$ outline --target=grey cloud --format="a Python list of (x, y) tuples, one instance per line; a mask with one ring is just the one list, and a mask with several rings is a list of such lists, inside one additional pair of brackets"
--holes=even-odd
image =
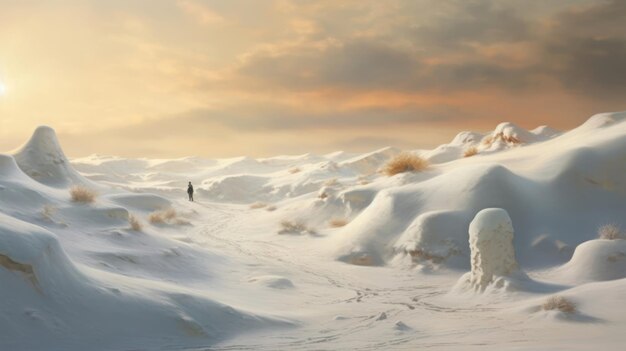
[(542, 41), (542, 55), (546, 63), (545, 74), (553, 75), (567, 88), (585, 94), (597, 97), (619, 97), (626, 93), (626, 33), (624, 29), (624, 18), (626, 18), (626, 2), (616, 0), (604, 2), (572, 11), (565, 12), (557, 16), (557, 26)]
[(420, 91), (435, 90), (452, 91), (462, 89), (475, 89), (491, 86), (513, 89), (525, 88), (533, 77), (527, 68), (506, 68), (497, 64), (475, 60), (454, 64), (447, 63), (437, 64), (429, 64), (425, 62), (427, 58), (407, 48), (394, 47), (374, 40), (368, 41), (360, 39), (355, 42), (349, 42), (342, 46), (327, 50), (311, 51), (304, 53), (290, 53), (276, 56), (263, 54), (251, 57), (239, 72), (246, 79), (251, 79), (257, 82), (279, 88), (299, 90), (311, 90), (332, 87), (346, 88), (354, 90), (371, 90)]
[[(296, 49), (280, 54), (259, 53), (252, 55), (239, 71), (241, 79), (255, 81), (259, 87), (266, 86), (279, 89), (300, 90), (313, 90), (323, 88), (345, 88), (355, 90), (385, 90), (410, 92), (431, 91), (451, 92), (489, 87), (514, 91), (529, 89), (548, 89), (544, 82), (559, 82), (565, 90), (592, 95), (605, 94), (623, 94), (626, 90), (626, 35), (623, 31), (623, 20), (626, 16), (626, 2), (617, 0), (569, 7), (563, 5), (560, 12), (548, 18), (522, 18), (502, 2), (481, 0), (446, 3), (449, 8), (445, 19), (435, 24), (415, 27), (411, 38), (423, 45), (409, 46), (402, 28), (396, 28), (398, 37), (347, 37), (342, 39), (343, 44), (325, 49)], [(525, 64), (509, 65), (481, 55), (480, 48), (464, 45), (468, 43), (495, 44), (527, 42), (532, 59)], [(461, 58), (451, 63), (440, 59), (440, 55), (457, 55)], [(439, 50), (443, 45), (448, 51), (444, 54)]]
[(240, 71), (243, 76), (280, 86), (284, 86), (293, 89), (314, 89), (320, 87), (330, 86), (347, 87), (356, 89), (391, 88), (404, 85), (416, 77), (419, 61), (410, 51), (375, 41), (355, 40), (340, 46), (336, 46), (323, 50), (312, 50), (276, 55), (261, 53), (251, 57), (243, 66)]
[(505, 7), (505, 3), (485, 0), (454, 1), (446, 8), (445, 15), (436, 17), (432, 24), (411, 26), (409, 33), (418, 45), (425, 45), (429, 48), (442, 48), (453, 49), (473, 42), (486, 43), (515, 42), (528, 39), (531, 33), (529, 21), (517, 15), (514, 9)]

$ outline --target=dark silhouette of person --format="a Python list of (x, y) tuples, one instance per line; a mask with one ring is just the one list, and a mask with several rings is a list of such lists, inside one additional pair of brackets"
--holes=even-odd
[(189, 181), (187, 192), (189, 197), (189, 201), (194, 201), (193, 196), (194, 190), (193, 185)]

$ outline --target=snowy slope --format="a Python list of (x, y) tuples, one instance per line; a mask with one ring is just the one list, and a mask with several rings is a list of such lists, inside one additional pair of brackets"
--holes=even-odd
[[(13, 153), (0, 155), (0, 331), (0, 349), (56, 350), (197, 349), (317, 350), (322, 349), (590, 349), (620, 349), (626, 338), (620, 331), (626, 326), (624, 306), (626, 242), (626, 180), (626, 113), (596, 114), (580, 127), (562, 133), (545, 126), (528, 131), (509, 123), (501, 123), (491, 133), (461, 132), (451, 142), (430, 150), (413, 150), (431, 162), (427, 170), (387, 176), (379, 170), (401, 150), (386, 148), (360, 155), (339, 152), (323, 155), (308, 154), (257, 159), (246, 157), (210, 160), (192, 157), (171, 160), (137, 159), (95, 155), (68, 162), (51, 127), (40, 127), (25, 145)], [(72, 202), (68, 189), (79, 184), (98, 192), (94, 203)], [(570, 312), (544, 307), (548, 297), (563, 297), (576, 306)], [(598, 239), (598, 228), (609, 223), (617, 230), (614, 240)], [(195, 204), (186, 201), (185, 187), (190, 180), (197, 189)], [(499, 224), (478, 213), (496, 213)], [(464, 157), (469, 148), (477, 149), (472, 157)]]

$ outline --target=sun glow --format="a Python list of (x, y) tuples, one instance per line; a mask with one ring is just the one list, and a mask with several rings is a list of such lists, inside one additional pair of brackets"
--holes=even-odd
[(7, 90), (6, 87), (3, 82), (0, 81), (0, 96), (4, 96)]

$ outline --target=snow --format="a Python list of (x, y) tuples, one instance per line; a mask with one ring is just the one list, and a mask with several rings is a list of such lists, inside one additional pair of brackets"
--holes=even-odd
[[(451, 142), (429, 150), (412, 150), (432, 163), (426, 171), (385, 176), (378, 170), (402, 150), (385, 148), (361, 155), (342, 152), (261, 158), (204, 159), (196, 157), (173, 159), (135, 159), (98, 155), (68, 160), (52, 127), (38, 127), (29, 141), (16, 151), (0, 155), (0, 312), (0, 350), (144, 350), (253, 349), (257, 350), (418, 349), (621, 349), (626, 337), (621, 332), (626, 325), (626, 239), (598, 239), (598, 228), (608, 223), (626, 229), (626, 112), (597, 114), (574, 130), (559, 132), (545, 125), (529, 131), (510, 123), (501, 123), (491, 132), (460, 132)], [(81, 184), (98, 192), (94, 203), (71, 202), (69, 188)], [(558, 295), (577, 305), (574, 312), (543, 310), (544, 301)], [(197, 190), (194, 203), (186, 201), (186, 185), (190, 180)], [(468, 148), (476, 148), (477, 155), (464, 157)], [(131, 227), (131, 218), (138, 220), (138, 227)]]
[(471, 256), (471, 270), (469, 274), (460, 279), (467, 280), (470, 286), (479, 291), (483, 291), (491, 284), (500, 277), (507, 277), (518, 270), (518, 264), (515, 257), (515, 251), (513, 245), (514, 232), (512, 223), (508, 214), (505, 210), (498, 208), (489, 208), (480, 211), (471, 222), (469, 228), (469, 241)]

